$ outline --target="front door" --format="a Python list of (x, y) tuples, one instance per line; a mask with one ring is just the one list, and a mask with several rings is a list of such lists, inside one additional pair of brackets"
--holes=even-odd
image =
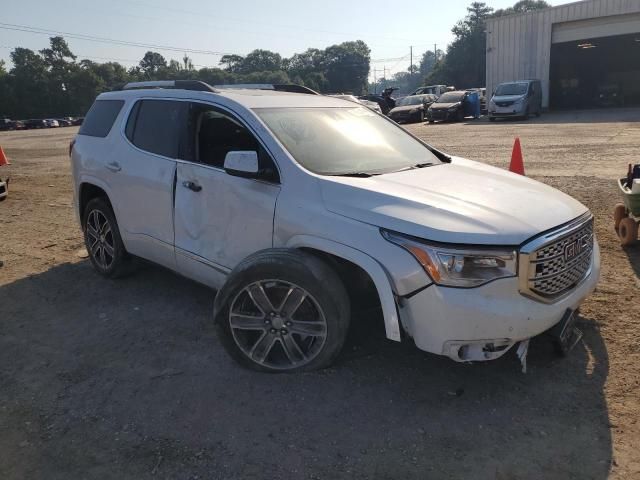
[[(280, 188), (275, 164), (254, 135), (244, 124), (228, 112), (206, 104), (190, 103), (187, 138), (183, 156), (186, 160), (178, 162), (175, 201), (175, 244), (178, 269), (185, 275), (217, 288), (224, 282), (227, 273), (246, 257), (256, 251), (272, 247), (273, 241), (273, 221), (276, 203)], [(262, 170), (272, 172), (261, 179), (248, 179), (229, 175), (223, 168), (225, 156), (230, 151), (258, 151)]]

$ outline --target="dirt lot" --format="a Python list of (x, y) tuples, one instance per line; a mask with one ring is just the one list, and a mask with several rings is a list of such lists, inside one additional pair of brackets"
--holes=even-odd
[(593, 210), (603, 254), (603, 273), (598, 291), (584, 304), (580, 325), (585, 337), (567, 359), (556, 358), (546, 340), (532, 342), (527, 375), (522, 374), (514, 354), (489, 364), (462, 365), (383, 339), (378, 314), (360, 312), (354, 335), (338, 365), (324, 372), (296, 375), (263, 375), (240, 369), (222, 350), (210, 321), (214, 292), (157, 267), (145, 266), (127, 280), (107, 281), (95, 275), (87, 260), (76, 255), (83, 243), (71, 209), (71, 181), (66, 150), (75, 129), (0, 133), (0, 144), (13, 162), (10, 197), (0, 205), (0, 359), (0, 479), (209, 478), (232, 479), (375, 478), (575, 479), (640, 478), (640, 249), (621, 250), (612, 229), (611, 210), (618, 197), (613, 179), (624, 174), (628, 162), (640, 162), (640, 110), (624, 110), (607, 112), (551, 115), (526, 123), (473, 121), (462, 124), (409, 126), (410, 130), (446, 151), (506, 167), (514, 135), (521, 137), (527, 173), (578, 198)]

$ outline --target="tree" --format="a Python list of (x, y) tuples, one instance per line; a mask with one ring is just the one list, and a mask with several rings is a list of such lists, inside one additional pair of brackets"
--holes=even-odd
[(434, 66), (432, 73), (426, 79), (427, 83), (445, 83), (452, 84), (459, 88), (482, 87), (486, 82), (486, 20), (491, 16), (493, 9), (482, 2), (473, 2), (467, 9), (467, 16), (461, 20), (451, 29), (456, 38), (448, 47), (445, 60), (439, 65)]
[(534, 11), (552, 7), (547, 1), (541, 0), (520, 0), (511, 7), (504, 9), (499, 9), (494, 12), (493, 16), (497, 17)]
[(355, 94), (359, 94), (366, 90), (367, 82), (370, 69), (370, 50), (364, 41), (359, 40), (357, 41), (347, 42), (329, 47), (325, 51), (325, 56), (324, 63), (326, 66), (326, 71), (325, 75), (329, 85), (329, 89), (335, 92), (351, 92)]
[(235, 73), (239, 73), (241, 67), (244, 60), (244, 56), (232, 54), (222, 55), (219, 64), (224, 66), (224, 69), (229, 72)]
[(167, 63), (164, 57), (160, 54), (156, 52), (147, 51), (143, 58), (139, 64), (140, 68), (145, 75), (149, 78), (151, 78), (160, 71), (167, 68)]
[(246, 74), (256, 72), (277, 71), (282, 69), (282, 58), (279, 54), (267, 50), (257, 49), (248, 54), (243, 60), (240, 69), (240, 73)]

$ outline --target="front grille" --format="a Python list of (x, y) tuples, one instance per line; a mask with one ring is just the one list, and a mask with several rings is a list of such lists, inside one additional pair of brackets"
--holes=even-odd
[(495, 105), (502, 107), (506, 107), (510, 106), (514, 104), (514, 101), (500, 101), (495, 103), (497, 104)]
[(527, 288), (535, 294), (548, 299), (552, 299), (562, 295), (573, 288), (581, 282), (589, 272), (591, 266), (594, 246), (593, 219), (589, 217), (589, 220), (580, 224), (557, 239), (543, 245), (529, 255), (529, 265), (527, 277)]

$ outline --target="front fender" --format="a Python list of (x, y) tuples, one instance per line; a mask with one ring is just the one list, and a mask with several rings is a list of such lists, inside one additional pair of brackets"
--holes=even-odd
[(286, 244), (286, 248), (312, 248), (342, 258), (359, 266), (370, 276), (377, 290), (383, 314), (387, 338), (396, 341), (401, 341), (399, 320), (394, 295), (389, 278), (384, 268), (374, 259), (361, 251), (337, 242), (318, 237), (306, 235), (297, 235), (290, 238)]

